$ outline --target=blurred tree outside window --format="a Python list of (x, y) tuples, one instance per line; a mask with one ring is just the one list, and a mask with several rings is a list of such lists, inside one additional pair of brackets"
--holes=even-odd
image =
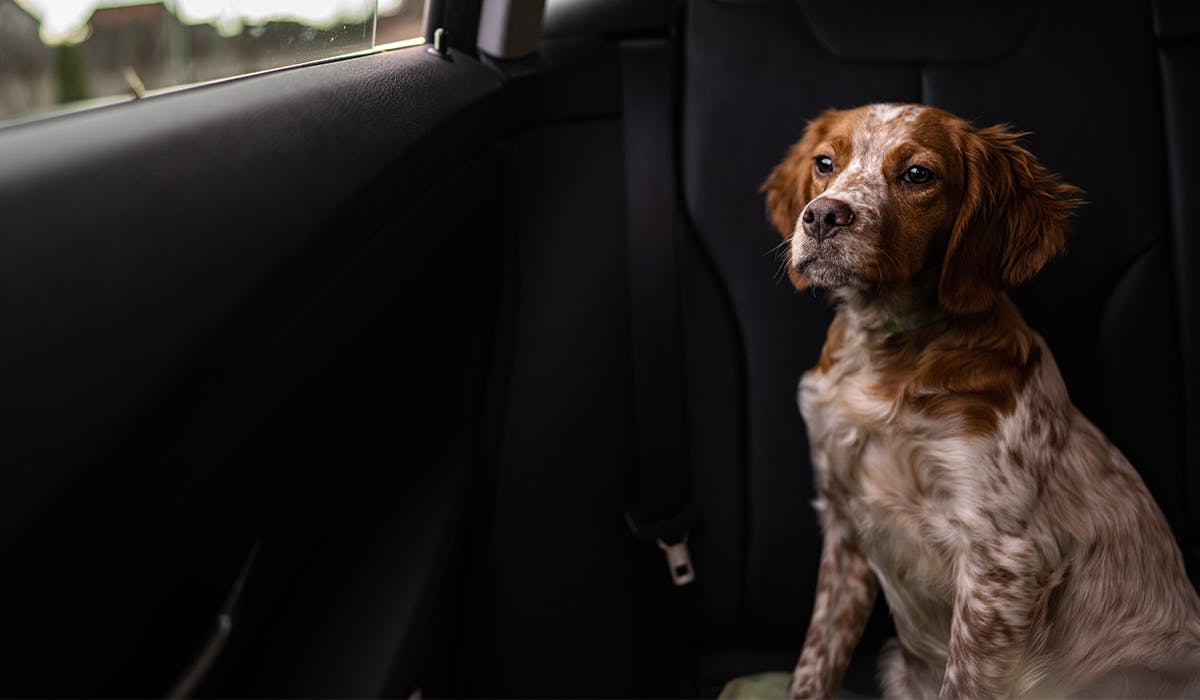
[(168, 0), (156, 3), (143, 0), (0, 0), (0, 122), (45, 113), (70, 105), (88, 106), (141, 95), (147, 91), (220, 79), (334, 57), (420, 36), (424, 0)]

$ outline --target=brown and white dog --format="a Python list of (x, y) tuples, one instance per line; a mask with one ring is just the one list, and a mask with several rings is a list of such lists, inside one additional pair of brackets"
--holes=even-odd
[(1195, 696), (1200, 693), (1200, 604), (1168, 525), (1139, 476), (1118, 450), (1071, 403), (1051, 352), (1002, 291), (1031, 277), (1064, 246), (1065, 227), (1081, 193), (1049, 173), (1003, 127), (979, 128), (934, 107), (889, 104), (823, 113), (764, 183), (770, 217), (790, 244), (790, 277), (797, 288), (825, 287), (838, 306), (819, 361), (800, 381), (798, 400), (809, 432), (824, 542), (812, 619), (791, 686), (792, 697), (827, 697), (836, 691), (880, 586), (899, 632), (881, 663), (881, 681), (889, 697)]

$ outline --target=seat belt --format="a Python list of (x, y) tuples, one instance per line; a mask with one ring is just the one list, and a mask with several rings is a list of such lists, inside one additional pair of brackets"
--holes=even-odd
[(681, 232), (677, 211), (675, 159), (675, 44), (668, 38), (626, 40), (621, 43), (625, 171), (635, 427), (635, 468), (633, 505), (625, 516), (633, 536), (644, 542), (639, 561), (638, 695), (644, 697), (695, 697), (689, 646), (688, 585), (695, 577), (687, 540), (698, 519), (689, 499), (681, 305)]

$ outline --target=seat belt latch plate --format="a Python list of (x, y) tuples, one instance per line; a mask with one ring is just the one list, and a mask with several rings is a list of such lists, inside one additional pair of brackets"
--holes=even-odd
[(656, 543), (664, 553), (673, 584), (678, 587), (687, 585), (695, 579), (695, 574), (687, 544), (687, 539), (685, 536), (679, 543), (669, 544), (661, 538), (656, 539)]

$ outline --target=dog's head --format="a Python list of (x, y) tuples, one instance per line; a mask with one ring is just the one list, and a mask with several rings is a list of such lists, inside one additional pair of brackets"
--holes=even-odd
[(878, 294), (904, 289), (923, 271), (940, 269), (938, 303), (947, 313), (970, 314), (992, 307), (1001, 290), (1030, 278), (1064, 247), (1067, 221), (1079, 201), (1079, 189), (1061, 182), (1016, 142), (1020, 136), (1000, 127), (978, 128), (942, 110), (918, 105), (881, 104), (842, 111), (827, 111), (809, 124), (805, 133), (763, 185), (772, 222), (790, 242), (789, 274), (796, 287), (853, 287)]

